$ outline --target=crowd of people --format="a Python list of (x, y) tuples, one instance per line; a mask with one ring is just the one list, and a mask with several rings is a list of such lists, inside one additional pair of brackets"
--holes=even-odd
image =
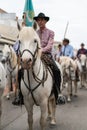
[(72, 45), (70, 45), (69, 41), (70, 40), (65, 38), (62, 43), (63, 44), (59, 44), (57, 47), (57, 49), (55, 53), (55, 56), (54, 56), (57, 61), (58, 61), (59, 57), (62, 56), (67, 56), (73, 59), (74, 59), (80, 56), (80, 54), (82, 54), (87, 55), (87, 48), (86, 50), (85, 45), (86, 44), (82, 43), (81, 43), (80, 47), (81, 45), (80, 49), (77, 50), (76, 54), (74, 54), (74, 50), (75, 51)]
[[(52, 54), (52, 49), (54, 42), (54, 32), (46, 27), (46, 23), (48, 22), (50, 18), (43, 13), (39, 13), (37, 17), (36, 15), (33, 19), (37, 21), (35, 22), (37, 22), (39, 26), (39, 31), (38, 29), (37, 33), (39, 36), (41, 43), (42, 54), (46, 55), (50, 60), (49, 61), (51, 62), (51, 66), (49, 62), (48, 65), (50, 66), (54, 76), (55, 82), (55, 95), (56, 103), (58, 103), (57, 98), (58, 100), (58, 94), (60, 91), (60, 87), (59, 87), (60, 85), (57, 79), (59, 77), (60, 73), (60, 72), (56, 64)], [(57, 61), (58, 61), (60, 56), (67, 56), (73, 59), (74, 59), (74, 58), (79, 57), (80, 54), (84, 54), (87, 55), (87, 49), (85, 49), (85, 44), (83, 43), (81, 43), (81, 47), (77, 52), (77, 53), (76, 57), (74, 55), (74, 49), (72, 45), (70, 45), (70, 43), (69, 39), (65, 38), (64, 38), (62, 42), (63, 43), (58, 45), (58, 50), (56, 52), (55, 56), (54, 56)], [(17, 101), (17, 97), (16, 100), (13, 101), (14, 106), (15, 105), (19, 105), (21, 101), (22, 103), (24, 102), (19, 100), (23, 100), (23, 98), (21, 99), (22, 98), (18, 98), (18, 99)], [(18, 53), (19, 47), (19, 41), (17, 41), (14, 46), (14, 49), (16, 53)], [(25, 13), (23, 16), (23, 20), (22, 24), (23, 26), (27, 26), (25, 22)], [(78, 78), (78, 73), (77, 76)], [(19, 97), (21, 96), (17, 96)]]

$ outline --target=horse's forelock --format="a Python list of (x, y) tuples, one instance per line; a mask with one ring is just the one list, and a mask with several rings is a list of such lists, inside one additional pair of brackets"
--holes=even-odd
[(37, 39), (38, 36), (35, 30), (31, 27), (23, 27), (19, 33), (19, 40), (21, 41), (22, 40), (23, 41), (33, 39), (35, 36)]

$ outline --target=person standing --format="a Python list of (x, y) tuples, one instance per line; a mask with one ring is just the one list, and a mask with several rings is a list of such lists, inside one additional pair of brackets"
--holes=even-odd
[(62, 45), (60, 43), (58, 46), (58, 49), (56, 53), (56, 60), (58, 61), (60, 56), (62, 56)]

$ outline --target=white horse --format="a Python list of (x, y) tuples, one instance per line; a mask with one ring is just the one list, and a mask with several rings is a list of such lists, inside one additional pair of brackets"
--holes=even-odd
[[(17, 57), (15, 52), (12, 46), (6, 45), (4, 45), (3, 51), (2, 62), (5, 62), (6, 76), (6, 88), (8, 91), (7, 97), (9, 100), (10, 96), (10, 90), (12, 86), (13, 88), (16, 89), (16, 83), (17, 69), (18, 65), (17, 67)], [(13, 90), (15, 91), (17, 90)]]
[(34, 104), (38, 104), (40, 107), (41, 112), (41, 116), (40, 120), (41, 130), (43, 130), (45, 129), (45, 125), (47, 116), (47, 112), (48, 112), (48, 116), (50, 116), (50, 123), (54, 125), (56, 124), (55, 114), (56, 110), (55, 98), (53, 94), (51, 95), (52, 90), (53, 86), (53, 80), (51, 72), (51, 70), (46, 67), (42, 61), (41, 58), (40, 40), (35, 30), (31, 27), (24, 27), (20, 30), (19, 35), (20, 46), (21, 58), (21, 63), (22, 67), (24, 70), (24, 74), (23, 78), (21, 82), (21, 87), (24, 98), (24, 102), (26, 109), (28, 113), (28, 118), (29, 130), (33, 130), (33, 108)]
[(77, 64), (79, 69), (78, 68), (79, 71), (81, 84), (81, 88), (84, 87), (86, 87), (87, 89), (86, 85), (87, 77), (87, 56), (83, 54), (80, 54), (78, 58), (76, 60)]
[(2, 105), (1, 100), (2, 94), (3, 96), (3, 91), (5, 87), (6, 83), (6, 72), (4, 67), (0, 61), (0, 129), (1, 127), (1, 118), (2, 108), (1, 104)]
[(72, 86), (74, 83), (74, 95), (77, 96), (77, 88), (76, 73), (77, 65), (74, 60), (73, 61), (70, 57), (62, 56), (59, 58), (59, 63), (61, 64), (63, 76), (63, 85), (66, 84), (67, 84), (67, 101), (71, 101), (72, 90)]

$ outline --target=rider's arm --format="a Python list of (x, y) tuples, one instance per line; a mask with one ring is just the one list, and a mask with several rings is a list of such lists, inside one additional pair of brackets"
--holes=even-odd
[(74, 50), (72, 46), (71, 45), (67, 47), (69, 47), (69, 55), (67, 55), (71, 58), (75, 57), (74, 56)]
[(50, 31), (49, 35), (48, 42), (47, 46), (42, 49), (43, 52), (47, 52), (52, 49), (52, 48), (54, 41), (54, 32), (52, 31)]

